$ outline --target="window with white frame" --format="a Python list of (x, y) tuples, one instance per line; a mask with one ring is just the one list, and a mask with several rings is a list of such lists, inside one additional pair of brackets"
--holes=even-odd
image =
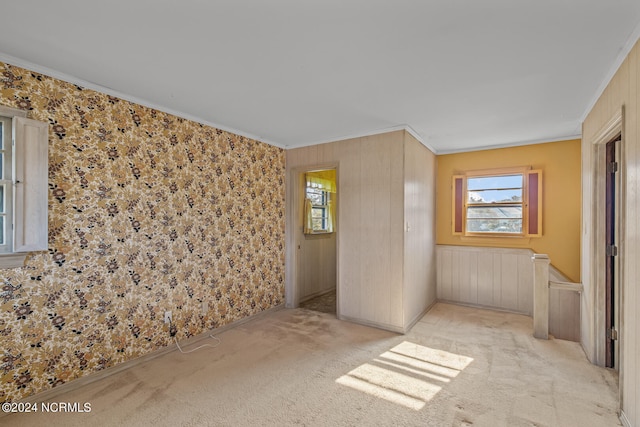
[(542, 223), (541, 196), (542, 174), (540, 170), (531, 170), (524, 168), (502, 169), (469, 172), (463, 175), (454, 175), (453, 180), (453, 234), (472, 236), (495, 236), (538, 237), (542, 235)]
[(335, 214), (333, 204), (333, 198), (336, 193), (336, 173), (335, 169), (324, 170), (305, 172), (304, 224), (303, 230), (304, 234), (310, 234), (333, 233), (335, 230)]
[(466, 229), (468, 233), (495, 233), (522, 234), (523, 228), (523, 188), (524, 178), (522, 174), (468, 177), (466, 193)]
[(0, 106), (0, 248), (0, 268), (9, 268), (23, 266), (26, 253), (34, 251), (43, 251), (48, 249), (48, 124), (27, 118), (25, 112)]
[(311, 218), (312, 232), (328, 232), (330, 229), (329, 224), (330, 226), (330, 193), (319, 188), (307, 187), (306, 190), (306, 197), (311, 203)]
[(13, 247), (12, 242), (13, 206), (13, 190), (12, 157), (12, 131), (11, 118), (5, 117), (0, 117), (0, 253), (7, 253), (12, 252)]

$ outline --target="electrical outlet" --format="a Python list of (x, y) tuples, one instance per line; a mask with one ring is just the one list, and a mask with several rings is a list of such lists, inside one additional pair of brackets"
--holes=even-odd
[(202, 313), (203, 316), (207, 314), (208, 310), (208, 305), (206, 301), (202, 301), (201, 305), (201, 309)]
[(169, 324), (172, 323), (172, 312), (170, 311), (165, 311), (164, 316), (164, 322), (165, 324)]

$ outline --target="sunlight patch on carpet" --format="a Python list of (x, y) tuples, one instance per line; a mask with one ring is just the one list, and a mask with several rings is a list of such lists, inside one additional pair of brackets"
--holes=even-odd
[(361, 365), (336, 380), (337, 383), (405, 407), (415, 410), (420, 410), (444, 387), (474, 360), (462, 355), (455, 354), (405, 341), (379, 356), (371, 361)]

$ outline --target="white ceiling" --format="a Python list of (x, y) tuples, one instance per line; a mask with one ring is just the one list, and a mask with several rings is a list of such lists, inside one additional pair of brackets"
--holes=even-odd
[(1, 6), (0, 59), (102, 90), (150, 106), (283, 147), (302, 146), (406, 126), (437, 153), (564, 139), (580, 135), (582, 119), (640, 33), (640, 0), (324, 0), (320, 1), (300, 0), (108, 0), (21, 0), (6, 2)]

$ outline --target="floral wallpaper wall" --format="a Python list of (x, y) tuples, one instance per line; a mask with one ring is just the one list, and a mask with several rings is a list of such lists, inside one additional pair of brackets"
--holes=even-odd
[(276, 306), (284, 302), (284, 150), (87, 89), (20, 68), (0, 63), (0, 104), (29, 111), (29, 117), (49, 123), (49, 251), (30, 254), (24, 268), (0, 270), (0, 401), (13, 401), (140, 356), (172, 343), (162, 315), (170, 309), (181, 340)]

